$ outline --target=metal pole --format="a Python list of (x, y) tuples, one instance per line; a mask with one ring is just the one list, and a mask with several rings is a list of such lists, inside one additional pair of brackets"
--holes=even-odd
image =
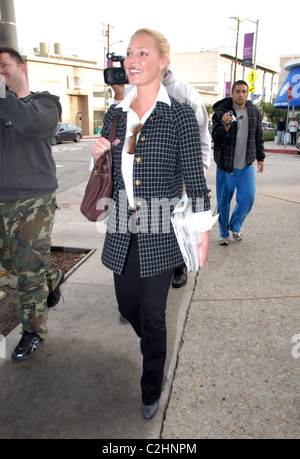
[(257, 19), (256, 24), (256, 30), (255, 47), (254, 60), (253, 65), (253, 69), (256, 70), (257, 55), (257, 51), (258, 35), (259, 19)]
[(236, 44), (235, 61), (234, 75), (234, 79), (233, 84), (236, 80), (237, 65), (238, 51), (239, 34), (239, 29), (240, 23), (239, 19), (237, 17), (237, 29), (236, 40)]
[[(259, 19), (257, 19), (256, 24), (256, 29), (255, 46), (254, 57), (253, 66), (253, 70), (256, 70), (257, 62), (257, 51), (258, 35)], [(254, 97), (254, 93), (251, 93), (251, 100), (253, 103)]]
[(290, 100), (288, 99), (287, 115), (286, 122), (286, 130), (284, 142), (285, 144), (285, 149), (287, 144), (287, 140), (288, 124), (289, 115), (290, 105)]
[(108, 24), (107, 27), (107, 53), (110, 53), (110, 24)]
[(17, 50), (18, 50), (18, 45), (16, 25), (14, 6), (13, 0), (0, 0), (0, 44), (9, 46)]

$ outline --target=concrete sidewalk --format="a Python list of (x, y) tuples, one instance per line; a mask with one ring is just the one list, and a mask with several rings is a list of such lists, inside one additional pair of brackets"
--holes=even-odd
[(295, 145), (289, 145), (291, 144), (283, 145), (279, 145), (274, 141), (266, 141), (265, 144), (265, 152), (273, 153), (290, 154), (297, 154), (297, 150)]
[[(298, 158), (287, 160), (284, 155), (273, 157), (267, 156), (264, 172), (257, 181), (256, 202), (243, 227), (244, 239), (241, 243), (232, 241), (229, 247), (219, 247), (218, 242), (218, 227), (212, 229), (209, 262), (196, 278), (196, 285), (183, 336), (183, 344), (179, 354), (178, 364), (162, 433), (164, 439), (190, 439), (207, 438), (211, 439), (274, 438), (300, 438), (300, 289), (299, 238), (300, 216), (300, 166)], [(274, 181), (272, 186), (264, 183), (271, 172), (288, 176), (289, 185), (280, 185)], [(294, 169), (294, 175), (288, 175)]]
[[(299, 392), (300, 360), (294, 339), (300, 341), (299, 284), (299, 208), (300, 200), (299, 163), (295, 157), (292, 168), (298, 181), (287, 187), (269, 190), (262, 185), (258, 186), (256, 203), (243, 228), (245, 241), (225, 247), (218, 246), (218, 227), (212, 229), (209, 262), (199, 274), (190, 273), (185, 289), (170, 289), (167, 314), (168, 336), (168, 351), (164, 384), (159, 411), (153, 420), (145, 422), (140, 413), (140, 381), (142, 366), (139, 341), (129, 325), (120, 324), (113, 286), (112, 273), (102, 266), (100, 257), (104, 234), (80, 214), (78, 203), (83, 195), (85, 183), (57, 196), (61, 209), (57, 212), (52, 241), (53, 246), (91, 249), (89, 257), (67, 279), (62, 289), (64, 301), (48, 312), (49, 337), (32, 358), (24, 362), (14, 362), (9, 357), (19, 338), (19, 327), (8, 336), (5, 343), (8, 358), (0, 360), (0, 391), (1, 414), (0, 438), (160, 439), (239, 438), (299, 438)], [(212, 208), (215, 208), (214, 164), (208, 173), (208, 183), (213, 189)]]
[(50, 335), (32, 358), (23, 362), (12, 361), (9, 356), (20, 338), (20, 326), (9, 334), (5, 341), (7, 359), (0, 359), (0, 389), (1, 419), (0, 438), (45, 438), (152, 439), (160, 438), (164, 415), (167, 405), (188, 308), (192, 298), (195, 282), (195, 273), (190, 275), (187, 286), (179, 290), (171, 289), (168, 302), (168, 352), (163, 393), (161, 397), (159, 411), (153, 420), (145, 422), (140, 413), (141, 398), (140, 381), (142, 370), (142, 358), (139, 347), (139, 341), (129, 324), (120, 323), (114, 291), (112, 273), (103, 266), (100, 259), (104, 237), (105, 225), (96, 228), (96, 224), (87, 221), (81, 214), (79, 208), (86, 183), (58, 195), (59, 208), (57, 212), (52, 237), (52, 245), (58, 247), (91, 249), (86, 259), (66, 280), (62, 288), (64, 300), (48, 312), (47, 325)]

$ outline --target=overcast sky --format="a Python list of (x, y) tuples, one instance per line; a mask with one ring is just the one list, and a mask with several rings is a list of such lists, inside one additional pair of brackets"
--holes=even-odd
[[(276, 2), (271, 6), (271, 2), (260, 0), (245, 1), (240, 0), (203, 2), (192, 0), (177, 2), (166, 0), (152, 0), (148, 2), (137, 0), (126, 1), (114, 0), (110, 2), (102, 0), (14, 0), (19, 47), (25, 53), (32, 52), (34, 47), (38, 47), (40, 42), (48, 42), (52, 53), (56, 42), (62, 43), (63, 53), (103, 59), (105, 42), (102, 32), (106, 23), (111, 25), (111, 44), (123, 40), (123, 43), (117, 43), (110, 48), (117, 53), (125, 54), (130, 37), (140, 27), (149, 27), (157, 30), (165, 35), (171, 46), (171, 52), (197, 52), (203, 49), (208, 50), (224, 46), (230, 48), (235, 55), (236, 31), (237, 21), (229, 18), (232, 16), (245, 18), (255, 22), (259, 19), (257, 60), (278, 68), (280, 55), (300, 54), (299, 33), (299, 14), (287, 5), (284, 12), (285, 4)], [(240, 24), (240, 58), (243, 50), (244, 33), (256, 32), (256, 24), (246, 21)]]

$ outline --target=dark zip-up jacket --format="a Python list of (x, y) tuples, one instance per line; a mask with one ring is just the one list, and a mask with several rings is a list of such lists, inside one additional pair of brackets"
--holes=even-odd
[(61, 106), (58, 97), (45, 92), (39, 93), (32, 93), (24, 98), (18, 98), (12, 93), (6, 90), (6, 98), (0, 98), (0, 202), (11, 202), (37, 195), (53, 192), (58, 187), (56, 176), (56, 166), (52, 154), (52, 139), (56, 131), (61, 114)]
[[(233, 106), (232, 97), (226, 98), (214, 104), (213, 109), (215, 112), (213, 116), (213, 122), (212, 137), (214, 144), (214, 159), (218, 167), (232, 174), (234, 167), (234, 158), (237, 133), (237, 123), (234, 123), (228, 131), (226, 131), (221, 121), (224, 114), (233, 111), (234, 115), (237, 116), (236, 112)], [(248, 112), (248, 117), (249, 123), (246, 154), (246, 165), (250, 166), (255, 160), (260, 161), (264, 161), (265, 157), (264, 150), (264, 141), (262, 127), (262, 118), (259, 110), (251, 101), (247, 101), (246, 104)]]

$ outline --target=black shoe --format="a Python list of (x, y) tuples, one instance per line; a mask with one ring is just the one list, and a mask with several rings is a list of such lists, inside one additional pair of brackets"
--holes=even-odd
[(60, 292), (60, 287), (61, 285), (64, 281), (64, 274), (62, 271), (62, 275), (58, 285), (57, 286), (53, 291), (54, 292), (49, 293), (47, 300), (47, 307), (50, 308), (56, 306), (59, 302), (62, 296)]
[(153, 418), (157, 412), (158, 410), (159, 404), (159, 400), (157, 400), (154, 404), (150, 405), (145, 405), (142, 401), (141, 409), (142, 415), (144, 419), (149, 420)]
[(187, 269), (185, 265), (182, 265), (182, 266), (175, 268), (173, 273), (172, 284), (173, 288), (180, 288), (187, 284)]
[(120, 312), (119, 317), (119, 321), (124, 324), (128, 323), (128, 321)]
[(24, 360), (29, 358), (40, 345), (43, 341), (40, 337), (39, 335), (34, 332), (29, 332), (25, 331), (20, 341), (11, 355), (12, 359), (19, 360), (19, 361)]

